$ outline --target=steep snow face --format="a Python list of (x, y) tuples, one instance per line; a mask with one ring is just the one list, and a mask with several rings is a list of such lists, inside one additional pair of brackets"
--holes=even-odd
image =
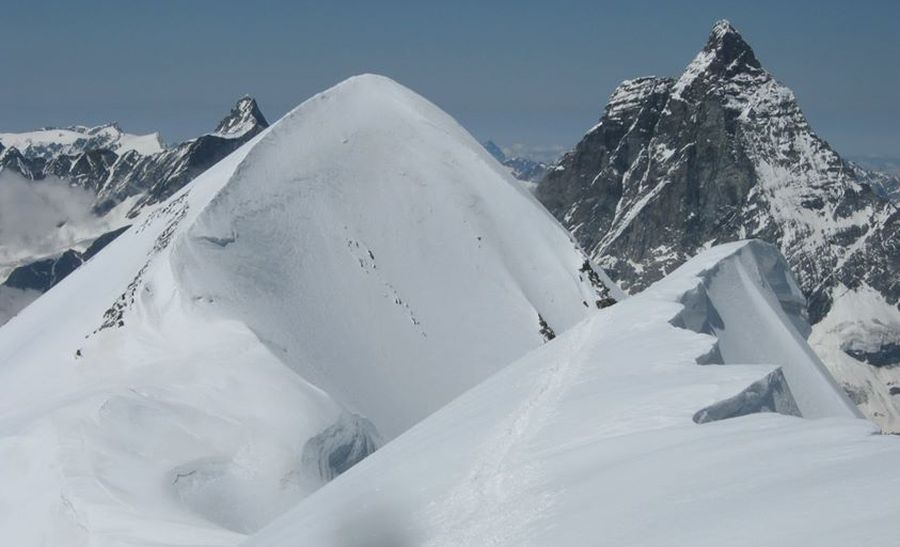
[(500, 166), (455, 122), (424, 99), (386, 79), (368, 75), (353, 79), (316, 97), (285, 117), (252, 151), (227, 188), (216, 197), (176, 247), (176, 274), (185, 290), (214, 312), (241, 320), (258, 333), (295, 370), (370, 419), (389, 437), (397, 434), (491, 372), (543, 341), (541, 322), (557, 333), (571, 327), (601, 298), (581, 269), (585, 259), (569, 238), (529, 195), (519, 190)]
[[(794, 326), (796, 289), (774, 247), (741, 243), (711, 249), (642, 293), (604, 310), (486, 380), (381, 449), (250, 539), (247, 547), (424, 545), (430, 546), (737, 545), (841, 545), (861, 541), (889, 545), (896, 537), (898, 475), (892, 471), (900, 451), (900, 438), (881, 436), (844, 401)], [(714, 336), (674, 326), (685, 313), (719, 326)], [(791, 410), (791, 395), (819, 420), (778, 414), (760, 401)], [(745, 338), (769, 345), (763, 351), (725, 350), (729, 343)], [(698, 365), (719, 343), (726, 365)], [(738, 316), (741, 309), (766, 320), (765, 331)], [(779, 381), (790, 366), (808, 376)], [(706, 293), (706, 315), (697, 309)], [(765, 397), (761, 386), (777, 386)]]
[[(777, 244), (808, 299), (808, 314), (814, 324), (826, 318), (845, 288), (855, 291), (866, 286), (878, 292), (889, 306), (898, 306), (900, 291), (895, 272), (900, 268), (900, 214), (895, 204), (875, 191), (876, 176), (846, 162), (812, 131), (792, 93), (763, 68), (750, 47), (728, 22), (717, 23), (705, 46), (678, 79), (642, 78), (624, 82), (613, 94), (600, 121), (539, 185), (537, 196), (569, 228), (585, 249), (629, 292), (641, 290), (700, 251), (723, 242), (755, 237)], [(852, 391), (864, 390), (880, 402), (878, 407), (865, 407), (871, 417), (887, 427), (885, 416), (900, 413), (900, 398), (876, 397), (869, 386), (885, 395), (890, 386), (861, 360), (857, 360), (858, 373), (846, 375), (846, 367), (829, 357), (827, 362), (842, 383)], [(858, 326), (871, 325), (876, 311), (859, 309)], [(894, 372), (879, 371), (878, 375), (897, 375), (886, 382), (900, 381), (896, 367)], [(900, 365), (900, 357), (894, 356), (891, 365)], [(843, 339), (838, 345), (849, 346), (852, 341)], [(882, 355), (894, 355), (888, 345)], [(889, 339), (900, 337), (898, 330)]]
[(127, 231), (0, 329), (0, 534), (8, 544), (70, 546), (233, 545), (459, 393), (583, 318), (607, 297), (596, 273), (562, 228), (451, 118), (417, 95), (385, 78), (365, 75), (312, 98), (159, 205), (144, 208)]

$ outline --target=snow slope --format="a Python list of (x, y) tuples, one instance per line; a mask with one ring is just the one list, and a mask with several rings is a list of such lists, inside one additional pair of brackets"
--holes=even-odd
[(0, 532), (6, 544), (24, 546), (233, 545), (388, 440), (505, 365), (580, 321), (609, 295), (566, 232), (455, 121), (422, 98), (386, 78), (361, 75), (305, 102), (163, 203), (145, 208), (127, 231), (0, 329)]
[[(835, 387), (797, 329), (797, 288), (777, 250), (767, 244), (739, 242), (708, 250), (645, 291), (597, 314), (475, 387), (314, 494), (245, 543), (246, 547), (283, 547), (301, 545), (356, 547), (394, 546), (731, 545), (888, 545), (896, 542), (900, 479), (892, 469), (900, 452), (900, 438), (878, 435)], [(726, 365), (699, 365), (719, 353)], [(813, 418), (796, 418), (797, 409)]]

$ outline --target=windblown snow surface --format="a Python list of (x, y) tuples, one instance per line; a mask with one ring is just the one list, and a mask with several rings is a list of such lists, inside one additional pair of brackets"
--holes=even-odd
[(900, 479), (895, 471), (900, 441), (862, 420), (804, 341), (801, 294), (776, 248), (759, 242), (737, 242), (708, 250), (644, 292), (603, 310), (486, 380), (390, 443), (251, 538), (246, 547), (292, 547), (298, 545), (354, 547), (408, 546), (761, 545), (896, 545)]
[(496, 371), (584, 319), (608, 293), (567, 233), (451, 118), (414, 93), (383, 77), (356, 77), (310, 99), (159, 206), (147, 208), (128, 231), (0, 329), (0, 537), (3, 545), (36, 546), (234, 545), (365, 456)]

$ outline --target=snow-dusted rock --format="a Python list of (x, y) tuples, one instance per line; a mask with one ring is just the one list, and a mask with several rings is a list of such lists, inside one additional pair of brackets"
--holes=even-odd
[[(845, 356), (822, 350), (833, 373), (848, 389), (870, 402), (861, 406), (869, 416), (889, 430), (900, 430), (900, 398), (888, 394), (900, 377), (900, 357), (890, 349), (900, 337), (900, 284), (896, 273), (900, 270), (900, 214), (895, 204), (875, 190), (875, 176), (844, 160), (813, 132), (790, 91), (763, 68), (748, 44), (727, 21), (717, 22), (705, 46), (678, 79), (649, 77), (624, 82), (613, 94), (599, 123), (552, 169), (538, 187), (537, 196), (568, 227), (586, 250), (628, 291), (639, 291), (711, 245), (752, 237), (776, 243), (809, 301), (808, 312), (812, 323), (823, 323), (845, 293), (870, 290), (879, 295), (878, 307), (894, 307), (883, 349), (875, 349), (863, 359), (851, 349), (864, 343), (869, 347), (878, 338), (865, 333), (875, 320), (874, 309), (857, 308), (858, 316), (841, 318), (858, 326), (833, 331)], [(872, 363), (885, 358), (894, 369), (872, 370)]]

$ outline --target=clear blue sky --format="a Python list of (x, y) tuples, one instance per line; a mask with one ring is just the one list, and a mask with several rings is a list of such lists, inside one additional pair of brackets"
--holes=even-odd
[(742, 32), (765, 66), (796, 93), (815, 130), (844, 154), (900, 155), (900, 1), (632, 1), (628, 2), (566, 1), (317, 2), (197, 0), (91, 1), (52, 2), (0, 0), (0, 69), (0, 130), (23, 130), (44, 125), (93, 124), (115, 120), (132, 133), (159, 130), (170, 143), (211, 129), (242, 93), (257, 97), (264, 112), (272, 121), (309, 96), (355, 73), (383, 73), (425, 95), (457, 118), (479, 138), (538, 146), (571, 146), (598, 117), (611, 91), (621, 80), (646, 74), (677, 75), (702, 46), (715, 19), (727, 18)]

